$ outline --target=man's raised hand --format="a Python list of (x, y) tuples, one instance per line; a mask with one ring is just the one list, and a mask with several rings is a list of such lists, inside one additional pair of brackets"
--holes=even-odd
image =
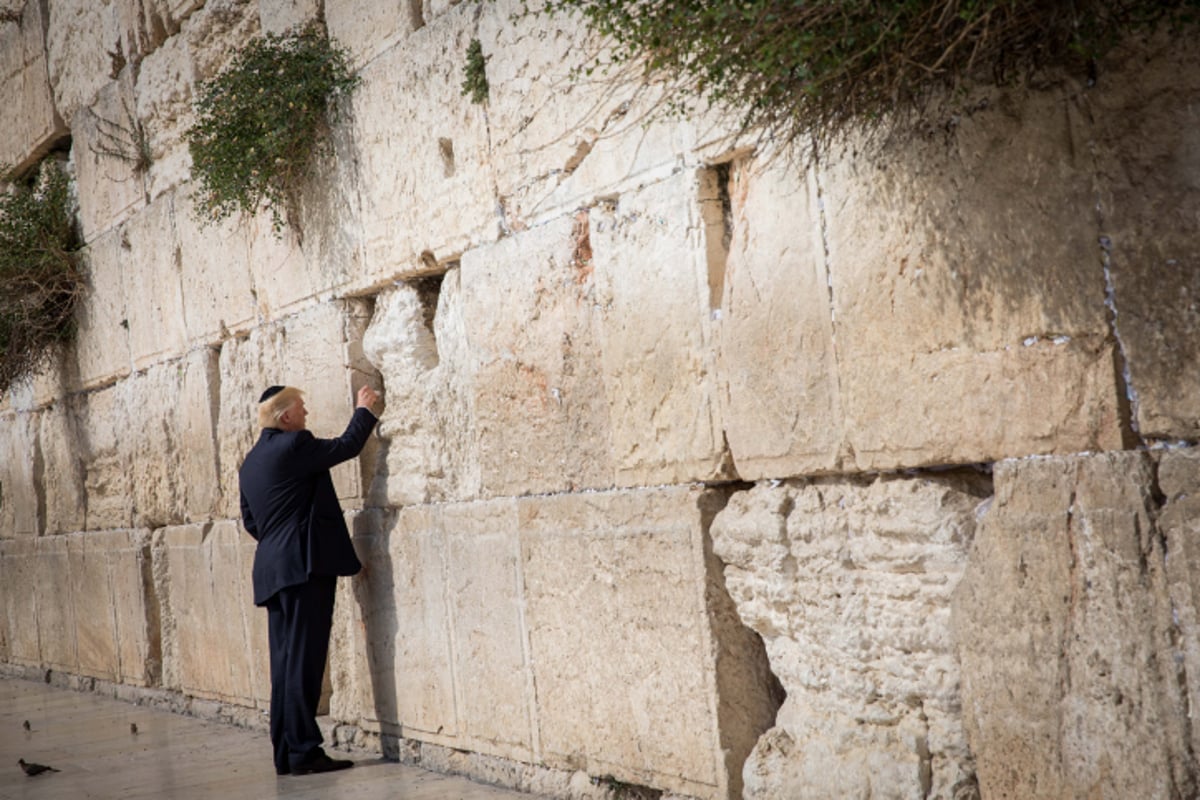
[(357, 397), (357, 407), (364, 408), (373, 411), (373, 407), (378, 400), (378, 395), (369, 385), (364, 385), (358, 390)]

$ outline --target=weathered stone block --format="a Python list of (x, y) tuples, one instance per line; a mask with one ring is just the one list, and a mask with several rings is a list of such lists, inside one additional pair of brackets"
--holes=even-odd
[(68, 537), (40, 537), (33, 552), (35, 581), (33, 587), (35, 616), (22, 622), (27, 625), (32, 624), (36, 629), (40, 644), (40, 664), (53, 669), (73, 673), (78, 670), (77, 634), (78, 626), (71, 582), (70, 561), (68, 551)]
[(131, 73), (125, 70), (118, 79), (103, 84), (94, 100), (76, 112), (72, 127), (72, 159), (75, 165), (75, 178), (78, 189), (80, 226), (84, 240), (89, 242), (115, 225), (130, 218), (146, 205), (146, 189), (143, 172), (138, 166), (142, 158)]
[[(257, 328), (245, 339), (228, 339), (222, 347), (219, 362), (221, 412), (218, 423), (220, 486), (225, 487), (223, 506), (225, 517), (240, 518), (237, 473), (244, 456), (259, 436), (256, 419), (258, 398), (266, 387), (276, 384), (295, 386), (306, 392), (309, 428), (318, 438), (341, 435), (353, 411), (351, 371), (365, 366), (352, 355), (346, 336), (358, 328), (348, 320), (353, 304), (327, 303), (274, 323)], [(362, 477), (357, 458), (333, 468), (334, 485), (343, 500), (361, 497)]]
[(697, 143), (712, 135), (710, 120), (663, 113), (664, 104), (672, 99), (672, 88), (664, 83), (645, 83), (639, 69), (583, 74), (602, 46), (578, 15), (538, 13), (541, 4), (503, 0), (487, 5), (480, 16), (478, 36), (484, 52), (489, 89), (487, 109), (498, 198), (506, 226), (516, 231), (612, 195), (667, 177), (686, 159)]
[(593, 210), (589, 217), (591, 247), (594, 254), (595, 303), (599, 306), (599, 341), (609, 419), (611, 450), (618, 485), (640, 485), (705, 480), (728, 475), (715, 372), (706, 223), (698, 201), (701, 173), (685, 170), (672, 178), (621, 197), (615, 208)]
[(66, 125), (74, 128), (74, 117), (81, 108), (91, 105), (102, 88), (117, 77), (119, 66), (113, 55), (121, 51), (121, 35), (115, 3), (96, 3), (89, 0), (57, 0), (48, 4), (49, 14), (45, 45), (49, 79), (54, 92), (55, 104)]
[(0, 415), (0, 510), (0, 538), (39, 535), (44, 524), (41, 498), (45, 490), (41, 449), (38, 433), (40, 414), (24, 412)]
[(374, 504), (397, 506), (479, 497), (480, 473), (473, 412), (472, 361), (466, 333), (467, 321), (459, 268), (449, 270), (433, 292), (404, 283), (377, 297), (375, 309), (362, 340), (363, 353), (380, 375), (386, 403), (377, 429), (380, 443), (370, 495)]
[(181, 277), (181, 252), (175, 233), (173, 205), (169, 196), (162, 196), (123, 226), (121, 243), (122, 249), (123, 284), (126, 293), (125, 310), (128, 322), (130, 350), (134, 368), (139, 369), (180, 356), (187, 349), (187, 340)]
[(68, 132), (54, 105), (54, 99), (48, 77), (45, 45), (46, 25), (45, 5), (40, 2), (25, 2), (17, 7), (18, 20), (0, 23), (0, 108), (19, 109), (20, 113), (9, 113), (0, 118), (0, 162), (21, 171), (30, 166), (49, 146)]
[(149, 198), (155, 199), (165, 192), (188, 182), (191, 177), (191, 161), (184, 135), (194, 120), (193, 106), (194, 92), (192, 54), (185, 36), (172, 35), (145, 57), (138, 66), (135, 88), (137, 117), (143, 126), (140, 134), (149, 150), (150, 162), (145, 178)]
[(280, 34), (302, 26), (308, 22), (316, 19), (320, 16), (323, 4), (318, 0), (259, 0), (258, 5), (261, 29), (265, 33)]
[(518, 501), (521, 554), (530, 655), (538, 699), (536, 721), (543, 757), (549, 766), (584, 770), (699, 797), (727, 797), (725, 767), (718, 750), (713, 643), (704, 601), (705, 570), (699, 491), (683, 488), (526, 498)]
[[(1166, 575), (1174, 623), (1180, 634), (1176, 648), (1177, 668), (1180, 663), (1181, 690), (1186, 694), (1187, 708), (1196, 708), (1200, 700), (1200, 512), (1200, 450), (1190, 448), (1186, 450), (1169, 451), (1159, 456), (1158, 484), (1165, 501), (1158, 518), (1158, 526), (1165, 539)], [(1193, 724), (1190, 731), (1191, 753), (1200, 752), (1200, 731)]]
[(416, 31), (366, 65), (362, 71), (362, 83), (353, 96), (354, 137), (360, 156), (364, 266), (355, 282), (365, 286), (429, 270), (421, 256), (427, 251), (441, 261), (465, 250), (469, 244), (497, 237), (495, 199), (488, 159), (488, 138), (484, 113), (461, 94), (462, 60), (475, 30), (475, 7), (464, 3)]
[(1164, 538), (1155, 523), (1150, 460), (1145, 453), (1128, 452), (1005, 462), (995, 467), (996, 501), (979, 526), (966, 571), (954, 597), (954, 631), (962, 667), (962, 706), (983, 796), (1035, 798), (1192, 796), (1195, 792), (1195, 765), (1186, 723), (1186, 679), (1180, 679), (1179, 664), (1187, 664), (1169, 594), (1170, 570), (1165, 563)]
[(713, 550), (726, 563), (725, 580), (742, 620), (763, 637), (772, 668), (788, 694), (773, 729), (760, 739), (743, 772), (747, 798), (888, 796), (893, 797), (958, 797), (973, 786), (974, 777), (959, 705), (959, 673), (950, 626), (950, 596), (964, 569), (977, 506), (988, 486), (973, 475), (944, 474), (937, 477), (883, 477), (872, 480), (823, 479), (793, 484), (762, 484), (734, 495), (712, 524)]
[(40, 480), (45, 499), (44, 534), (68, 533), (84, 530), (86, 498), (84, 461), (81, 454), (80, 412), (83, 406), (76, 398), (66, 398), (52, 405), (41, 414), (39, 433), (39, 443), (43, 467)]
[(117, 679), (121, 682), (140, 686), (157, 685), (161, 678), (161, 634), (158, 598), (153, 595), (150, 530), (88, 534), (88, 544), (107, 555), (111, 596), (111, 607), (115, 622)]
[[(422, 738), (433, 736), (453, 737), (461, 732), (455, 703), (449, 598), (447, 592), (446, 540), (441, 526), (441, 507), (425, 506), (402, 509), (394, 515), (386, 532), (388, 561), (371, 565), (373, 582), (384, 569), (391, 572), (391, 614), (385, 597), (385, 606), (368, 619), (367, 637), (372, 650), (372, 670), (376, 685), (376, 704), (382, 719)], [(380, 700), (395, 699), (393, 708), (379, 707)], [(381, 684), (391, 683), (381, 692)], [(386, 583), (378, 589), (387, 590)]]
[(779, 166), (772, 168), (743, 160), (734, 164), (725, 191), (731, 201), (732, 229), (720, 303), (721, 319), (718, 325), (720, 385), (725, 398), (724, 429), (739, 477), (750, 480), (834, 470), (843, 450), (844, 423), (827, 275), (820, 226), (820, 206), (813, 174)]
[(233, 220), (211, 225), (202, 224), (197, 220), (193, 194), (187, 188), (174, 194), (175, 229), (178, 236), (181, 291), (186, 301), (182, 310), (189, 344), (214, 344), (234, 335), (247, 334), (256, 320), (256, 297), (250, 270), (243, 267), (249, 255), (244, 227)]
[(463, 314), (471, 359), (469, 371), (483, 491), (493, 495), (538, 494), (582, 488), (607, 488), (613, 484), (614, 471), (609, 449), (608, 410), (599, 350), (596, 289), (587, 237), (587, 217), (567, 217), (463, 254), (461, 271)]
[[(79, 534), (63, 537), (66, 543), (69, 585), (63, 593), (69, 597), (74, 609), (75, 637), (78, 663), (78, 673), (113, 681), (118, 676), (117, 634), (110, 582), (109, 555), (105, 552), (104, 545), (114, 545), (113, 534), (96, 534), (101, 539), (97, 540), (90, 534)], [(126, 539), (128, 534), (115, 533)]]
[(1112, 63), (1100, 66), (1114, 77), (1086, 95), (1094, 124), (1096, 164), (1100, 186), (1099, 209), (1116, 316), (1115, 324), (1128, 364), (1138, 429), (1143, 437), (1195, 440), (1200, 437), (1200, 348), (1193, 335), (1200, 323), (1200, 249), (1196, 235), (1200, 203), (1200, 146), (1187, 132), (1200, 122), (1200, 60), (1183, 42), (1163, 36), (1146, 46), (1113, 54)]
[[(1077, 140), (1078, 115), (1060, 90), (1036, 94), (999, 93), (988, 111), (964, 119), (956, 131), (954, 152), (938, 139), (907, 144), (904, 159), (835, 154), (820, 174), (832, 285), (834, 332), (847, 432), (859, 469), (879, 469), (928, 463), (986, 461), (1032, 453), (1059, 453), (1121, 447), (1115, 368), (1110, 365), (1102, 270), (1096, 259), (1095, 195), (1087, 150)], [(928, 452), (921, 452), (922, 431), (929, 431)], [(987, 419), (1004, 421), (989, 430)]]
[(122, 244), (123, 232), (118, 229), (109, 231), (93, 241), (82, 251), (86, 277), (86, 289), (82, 294), (76, 314), (77, 334), (73, 350), (80, 384), (84, 389), (105, 385), (131, 371), (129, 327), (123, 276), (126, 251)]
[(535, 698), (523, 613), (522, 559), (518, 534), (516, 501), (507, 499), (488, 502), (445, 506), (440, 521), (446, 540), (446, 591), (450, 606), (457, 710), (462, 732), (479, 750), (527, 762), (534, 758), (532, 721)]
[(420, 0), (391, 0), (366, 4), (352, 0), (325, 0), (324, 9), (326, 24), (330, 37), (349, 50), (356, 65), (364, 65), (424, 24)]
[(214, 76), (226, 66), (232, 53), (261, 32), (257, 0), (228, 0), (216, 3), (210, 2), (200, 3), (196, 0), (167, 0), (174, 6), (197, 6), (182, 23), (180, 33), (187, 45), (193, 70), (193, 79), (197, 84)]
[(4, 579), (0, 588), (0, 614), (3, 618), (7, 662), (23, 666), (33, 666), (41, 663), (41, 649), (37, 619), (36, 592), (41, 576), (38, 569), (37, 551), (40, 540), (32, 538), (0, 539), (0, 566)]
[(256, 674), (269, 672), (269, 660), (252, 659), (249, 636), (249, 617), (256, 612), (247, 588), (252, 564), (247, 561), (243, 539), (248, 538), (234, 522), (166, 528), (156, 534), (162, 541), (161, 553), (166, 563), (158, 590), (167, 600), (171, 620), (163, 627), (173, 641), (164, 644), (164, 656), (175, 660), (163, 670), (178, 683), (172, 687), (194, 696), (233, 701), (250, 706), (268, 699), (256, 694)]
[(127, 440), (127, 392), (121, 385), (89, 393), (81, 397), (79, 451), (83, 464), (86, 499), (85, 530), (101, 530), (130, 527), (132, 523), (134, 487), (132, 474), (131, 449)]

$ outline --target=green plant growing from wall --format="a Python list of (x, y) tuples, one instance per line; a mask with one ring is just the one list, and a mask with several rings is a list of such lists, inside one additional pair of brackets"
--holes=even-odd
[(34, 373), (48, 362), (59, 345), (69, 340), (74, 332), (73, 315), (84, 284), (79, 262), (80, 242), (71, 209), (68, 177), (58, 161), (52, 158), (44, 161), (28, 181), (20, 181), (6, 169), (2, 171), (3, 180), (11, 184), (8, 190), (0, 193), (0, 393), (7, 392), (15, 380)]
[(486, 59), (479, 39), (473, 39), (468, 46), (464, 68), (464, 79), (461, 84), (461, 95), (470, 97), (471, 101), (476, 104), (483, 104), (489, 97), (489, 86), (486, 75)]
[(1007, 82), (1032, 70), (1050, 67), (1080, 68), (1094, 73), (1095, 61), (1124, 36), (1166, 22), (1173, 25), (1195, 24), (1200, 0), (824, 0), (687, 0), (678, 3), (665, 0), (546, 0), (544, 13), (580, 15), (607, 47), (580, 72), (655, 77), (670, 82), (668, 107), (683, 111), (698, 97), (739, 114), (745, 127), (784, 142), (810, 137), (819, 144), (853, 127), (876, 133), (923, 120), (930, 99), (980, 80)]
[(195, 105), (196, 119), (186, 135), (199, 188), (197, 211), (203, 221), (216, 222), (239, 212), (253, 214), (265, 203), (269, 208), (277, 235), (288, 222), (295, 222), (298, 198), (318, 155), (329, 152), (330, 126), (338, 111), (338, 99), (348, 95), (361, 79), (350, 70), (348, 52), (332, 43), (319, 25), (312, 24), (284, 34), (270, 34), (253, 40), (237, 51), (224, 71), (201, 85)]

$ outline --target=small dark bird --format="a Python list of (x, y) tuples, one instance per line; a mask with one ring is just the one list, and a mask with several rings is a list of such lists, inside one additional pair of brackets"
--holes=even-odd
[(130, 732), (133, 736), (138, 734), (138, 728), (136, 722), (130, 722)]
[(35, 776), (47, 772), (58, 772), (59, 770), (49, 766), (31, 762), (26, 762), (23, 758), (18, 761), (19, 765), (28, 777)]
[(28, 719), (23, 722), (23, 727), (25, 731), (30, 731), (31, 729), (31, 724)]

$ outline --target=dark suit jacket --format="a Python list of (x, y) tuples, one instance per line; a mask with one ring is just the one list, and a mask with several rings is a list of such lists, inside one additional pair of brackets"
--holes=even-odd
[(313, 575), (352, 575), (361, 570), (328, 469), (359, 454), (378, 419), (368, 410), (358, 407), (343, 435), (333, 439), (319, 439), (307, 430), (287, 432), (274, 428), (264, 429), (239, 470), (242, 518), (247, 531), (258, 541), (252, 573), (255, 605), (263, 605), (280, 589), (305, 582)]

